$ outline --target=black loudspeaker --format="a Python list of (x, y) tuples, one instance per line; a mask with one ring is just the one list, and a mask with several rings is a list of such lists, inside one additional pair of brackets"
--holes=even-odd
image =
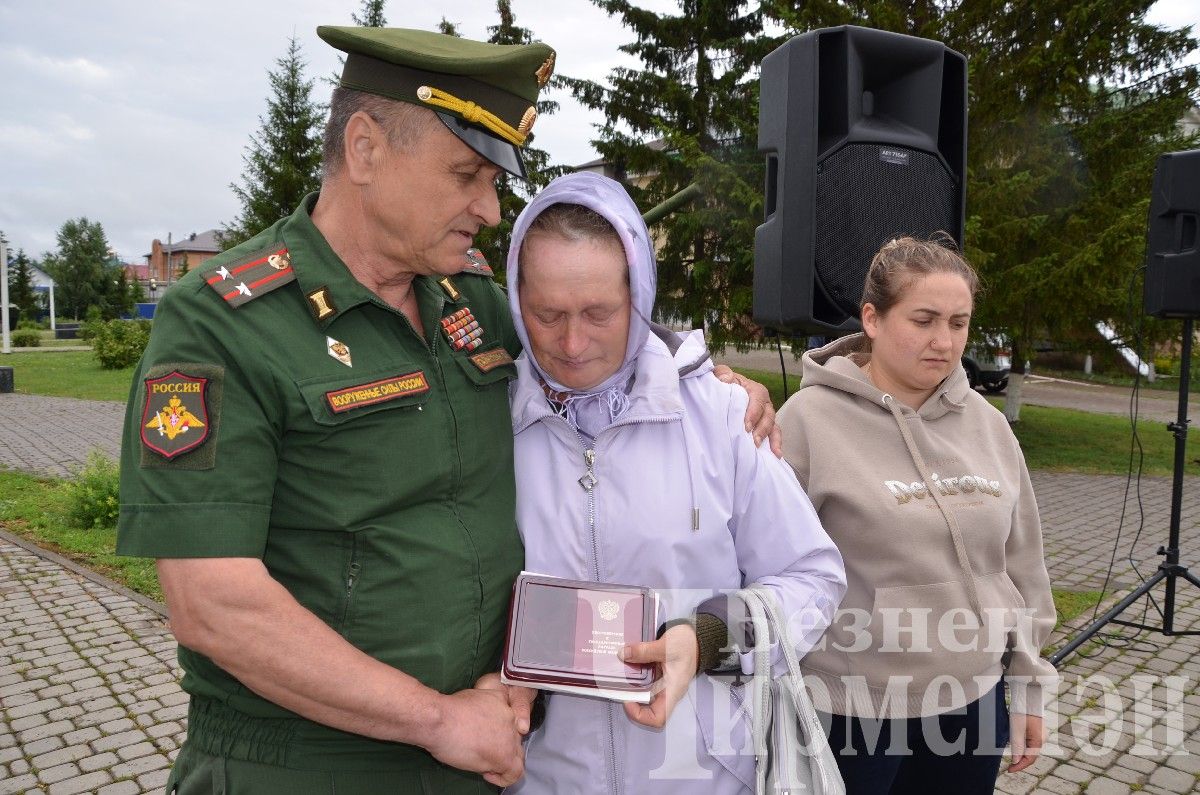
[(1200, 318), (1200, 248), (1198, 244), (1198, 219), (1200, 215), (1200, 149), (1161, 155), (1157, 161), (1153, 182), (1148, 224), (1146, 272), (1144, 286), (1144, 309), (1146, 314), (1164, 318)]
[(861, 27), (847, 26), (812, 31), (789, 40), (764, 58), (761, 66), (759, 150), (766, 154), (765, 221), (755, 232), (754, 320), (769, 328), (837, 334), (857, 330), (863, 281), (872, 257), (887, 240), (906, 235), (926, 237), (943, 230), (961, 245), (965, 210), (966, 116), (966, 58), (938, 42)]

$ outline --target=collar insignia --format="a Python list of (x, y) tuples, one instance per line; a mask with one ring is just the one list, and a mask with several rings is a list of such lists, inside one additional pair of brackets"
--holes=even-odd
[(437, 282), (451, 301), (457, 301), (461, 294), (456, 287), (453, 282), (449, 277), (446, 277)]
[(327, 287), (323, 286), (307, 294), (306, 298), (316, 321), (321, 321), (337, 312), (337, 308)]

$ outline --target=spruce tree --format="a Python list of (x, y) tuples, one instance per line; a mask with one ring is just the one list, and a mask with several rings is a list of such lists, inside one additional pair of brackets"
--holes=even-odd
[(642, 68), (613, 68), (606, 86), (592, 81), (566, 80), (577, 100), (605, 115), (595, 144), (644, 211), (695, 182), (705, 192), (702, 198), (665, 218), (651, 230), (659, 242), (659, 313), (662, 319), (706, 327), (713, 346), (747, 338), (750, 307), (754, 230), (761, 217), (763, 164), (756, 152), (757, 124), (757, 84), (755, 68), (765, 52), (760, 11), (743, 0), (679, 0), (678, 14), (657, 14), (623, 0), (592, 0), (597, 6), (618, 17), (637, 39), (620, 49), (640, 59)]
[(22, 319), (32, 319), (37, 312), (37, 294), (34, 288), (32, 277), (32, 268), (34, 264), (25, 253), (23, 249), (18, 249), (17, 253), (10, 257), (8, 268), (9, 280), (9, 302), (20, 308)]
[(362, 0), (360, 14), (351, 14), (355, 26), (386, 28), (387, 22), (384, 12), (385, 0)]
[[(483, 252), (502, 284), (505, 280), (505, 266), (513, 225), (517, 217), (532, 197), (553, 179), (568, 170), (567, 166), (550, 164), (549, 153), (534, 146), (531, 138), (521, 150), (528, 180), (520, 180), (504, 171), (497, 180), (497, 191), (500, 202), (501, 220), (497, 226), (483, 229), (476, 237), (474, 245)], [(536, 40), (531, 30), (517, 25), (510, 0), (497, 0), (496, 6), (500, 24), (488, 27), (489, 42), (495, 44), (527, 44)], [(559, 107), (558, 102), (542, 99), (537, 104), (538, 122), (557, 111)], [(561, 77), (551, 77), (550, 87), (562, 87)]]
[(219, 236), (222, 246), (230, 247), (247, 239), (294, 211), (306, 194), (318, 190), (321, 159), (321, 130), (324, 119), (324, 109), (312, 99), (313, 80), (304, 78), (305, 63), (298, 40), (293, 36), (289, 41), (287, 53), (276, 61), (276, 70), (269, 73), (271, 91), (266, 115), (259, 117), (260, 129), (252, 134), (243, 159), (245, 165), (240, 184), (230, 184), (242, 207), (238, 217), (223, 227)]

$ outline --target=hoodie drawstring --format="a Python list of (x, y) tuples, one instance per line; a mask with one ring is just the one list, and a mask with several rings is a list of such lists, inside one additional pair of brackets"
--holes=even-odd
[(957, 520), (943, 503), (939, 496), (936, 483), (912, 437), (905, 417), (898, 406), (894, 397), (889, 394), (883, 394), (883, 402), (893, 415), (910, 456), (927, 486), (930, 494), (942, 515), (950, 532), (961, 571), (964, 575), (971, 607), (981, 622), (985, 621), (977, 591), (975, 578)]

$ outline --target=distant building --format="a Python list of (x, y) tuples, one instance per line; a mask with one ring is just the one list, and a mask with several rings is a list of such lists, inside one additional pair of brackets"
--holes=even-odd
[(153, 240), (151, 253), (144, 255), (147, 261), (147, 272), (143, 281), (147, 281), (151, 278), (164, 285), (176, 280), (183, 269), (190, 270), (198, 267), (222, 250), (217, 241), (218, 230), (213, 229), (199, 234), (193, 233), (178, 242), (173, 242), (165, 245), (158, 239)]
[(1183, 117), (1180, 122), (1180, 126), (1183, 132), (1190, 135), (1200, 133), (1200, 107), (1192, 107)]

